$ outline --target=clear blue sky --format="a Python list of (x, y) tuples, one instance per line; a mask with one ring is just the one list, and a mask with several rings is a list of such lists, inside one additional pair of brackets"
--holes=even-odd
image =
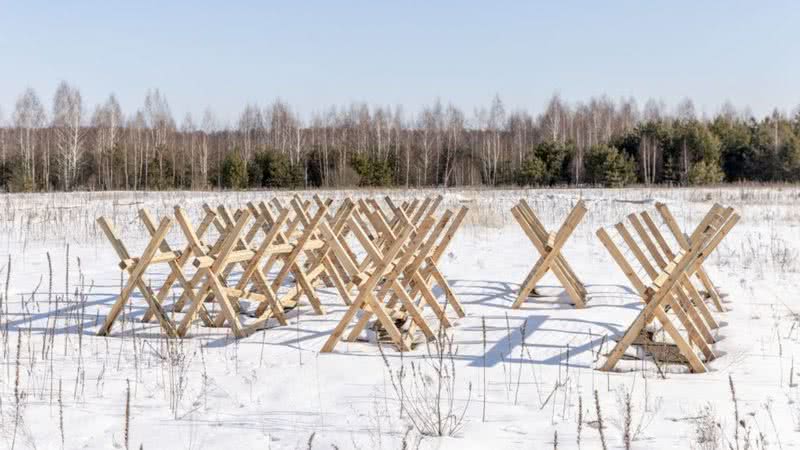
[(570, 102), (605, 93), (614, 99), (634, 95), (641, 105), (651, 96), (673, 106), (684, 97), (694, 99), (698, 112), (714, 113), (726, 99), (740, 107), (748, 104), (757, 115), (768, 113), (775, 106), (788, 112), (800, 104), (800, 2), (626, 1), (476, 2), (458, 1), (376, 1), (220, 2), (188, 1), (161, 2), (0, 0), (0, 105), (7, 119), (18, 95), (28, 86), (35, 88), (49, 109), (56, 85), (62, 78), (78, 86), (90, 108), (114, 91), (127, 113), (141, 106), (147, 88), (159, 88), (166, 95), (178, 123), (187, 110), (197, 118), (210, 105), (223, 122), (234, 120), (246, 102), (267, 103), (278, 96), (288, 101), (305, 115), (324, 106), (360, 101), (375, 105), (403, 104), (407, 111), (415, 111), (439, 97), (463, 107), (469, 116), (475, 106), (488, 105), (496, 92), (510, 109), (522, 107), (538, 113), (554, 91)]

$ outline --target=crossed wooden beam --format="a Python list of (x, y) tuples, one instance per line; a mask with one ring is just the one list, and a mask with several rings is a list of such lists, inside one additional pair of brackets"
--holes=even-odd
[[(198, 227), (194, 227), (186, 212), (179, 207), (175, 207), (175, 219), (165, 218), (158, 227), (148, 211), (142, 209), (138, 215), (152, 236), (141, 257), (132, 257), (108, 220), (102, 217), (97, 221), (120, 258), (120, 267), (129, 273), (128, 282), (118, 297), (98, 334), (107, 335), (134, 290), (139, 289), (149, 304), (143, 320), (148, 322), (155, 315), (168, 337), (185, 336), (194, 320), (198, 315), (207, 326), (224, 326), (227, 322), (236, 337), (244, 337), (261, 327), (272, 316), (281, 324), (286, 324), (282, 299), (277, 298), (276, 291), (291, 273), (299, 288), (295, 288), (291, 298), (296, 301), (299, 292), (308, 297), (312, 306), (319, 314), (323, 311), (300, 260), (302, 252), (312, 252), (323, 244), (315, 238), (317, 225), (328, 215), (327, 207), (323, 204), (312, 218), (295, 213), (299, 210), (307, 211), (293, 202), (294, 212), (288, 208), (279, 209), (276, 215), (262, 208), (255, 211), (245, 209), (232, 212), (222, 205), (216, 210), (204, 204), (204, 215)], [(157, 294), (152, 291), (144, 273), (148, 268), (161, 263), (169, 264), (170, 272)], [(174, 323), (165, 312), (162, 304), (177, 281), (182, 290), (181, 295), (173, 306), (173, 313), (183, 312), (184, 316), (179, 323)], [(253, 322), (245, 326), (239, 316), (241, 299), (258, 302), (264, 307)], [(188, 243), (183, 250), (172, 250), (164, 238), (176, 221)], [(282, 266), (273, 280), (267, 280), (271, 264), (262, 266), (264, 259), (283, 262)], [(207, 243), (203, 239), (215, 227), (218, 234), (217, 240)], [(211, 301), (220, 308), (214, 317), (205, 306)], [(231, 280), (234, 267), (240, 267), (242, 271), (237, 280)], [(286, 238), (284, 231), (297, 234), (294, 238)]]
[[(157, 223), (147, 210), (140, 210), (139, 217), (151, 237), (140, 257), (132, 256), (108, 220), (102, 217), (97, 220), (120, 259), (120, 267), (128, 273), (128, 279), (98, 334), (107, 335), (136, 290), (140, 290), (148, 306), (142, 320), (146, 322), (155, 317), (166, 334), (171, 337), (185, 337), (198, 317), (209, 327), (229, 327), (235, 337), (243, 337), (263, 328), (272, 318), (282, 325), (287, 324), (286, 311), (295, 307), (304, 296), (315, 313), (324, 314), (325, 310), (316, 293), (320, 285), (335, 287), (352, 315), (361, 314), (348, 337), (354, 341), (375, 315), (380, 326), (403, 351), (410, 348), (414, 331), (419, 330), (430, 339), (434, 338), (432, 327), (423, 316), (423, 307), (431, 307), (441, 325), (452, 325), (444, 312), (449, 304), (460, 317), (464, 315), (463, 308), (437, 265), (468, 211), (464, 207), (456, 213), (448, 210), (436, 217), (442, 196), (415, 199), (397, 206), (389, 198), (385, 198), (386, 209), (375, 199), (352, 200), (347, 198), (334, 208), (332, 200), (315, 195), (308, 201), (295, 195), (287, 205), (275, 198), (269, 202), (249, 203), (242, 210), (204, 205), (200, 222), (195, 227), (186, 211), (179, 207), (174, 208), (174, 217), (167, 217)], [(169, 273), (160, 288), (153, 290), (146, 276), (147, 269), (162, 264), (168, 265)], [(186, 242), (177, 250), (172, 248), (166, 238), (176, 222)], [(175, 287), (181, 290), (168, 315), (164, 302)], [(332, 349), (348, 322), (344, 320), (336, 339), (332, 337), (326, 347)], [(436, 285), (447, 299), (441, 306), (433, 292)], [(278, 295), (290, 279), (295, 286)], [(258, 306), (248, 312), (244, 302)], [(407, 325), (398, 324), (401, 317)]]
[[(657, 357), (651, 350), (669, 345), (655, 343), (644, 329), (656, 318), (693, 372), (706, 372), (705, 363), (716, 358), (711, 346), (717, 341), (711, 331), (719, 327), (700, 294), (692, 283), (691, 277), (702, 270), (702, 264), (739, 220), (740, 216), (731, 208), (714, 205), (694, 231), (690, 237), (684, 237), (687, 246), (676, 250), (671, 249), (658, 227), (647, 212), (629, 215), (628, 220), (639, 242), (624, 223), (618, 223), (614, 228), (649, 279), (649, 284), (641, 278), (607, 231), (602, 228), (597, 231), (597, 236), (642, 298), (645, 306), (608, 356), (601, 370), (612, 370), (631, 345), (640, 344)], [(674, 316), (683, 330), (671, 320), (670, 316)], [(702, 360), (694, 348), (702, 353)], [(640, 245), (640, 241), (647, 252)]]
[(150, 241), (143, 251), (140, 257), (132, 258), (124, 244), (109, 221), (102, 216), (97, 222), (120, 259), (120, 267), (128, 273), (128, 279), (98, 332), (101, 336), (109, 334), (114, 323), (117, 319), (134, 291), (138, 289), (145, 299), (152, 313), (158, 320), (163, 330), (170, 338), (177, 335), (174, 325), (168, 317), (161, 306), (161, 302), (166, 295), (154, 294), (145, 277), (145, 271), (152, 264), (162, 262), (173, 261), (179, 258), (180, 254), (173, 252), (163, 253), (159, 251), (166, 236), (173, 224), (172, 220), (168, 218), (162, 219), (155, 231)]
[[(146, 209), (138, 215), (151, 237), (140, 257), (132, 256), (108, 220), (102, 217), (97, 221), (120, 260), (119, 266), (128, 273), (128, 279), (97, 334), (107, 335), (135, 291), (140, 291), (148, 306), (142, 320), (156, 319), (168, 337), (184, 337), (198, 316), (206, 326), (229, 326), (237, 338), (261, 329), (273, 318), (281, 325), (288, 323), (285, 312), (305, 296), (316, 313), (326, 313), (314, 289), (320, 284), (335, 287), (348, 308), (321, 350), (331, 352), (357, 316), (357, 320), (345, 339), (355, 341), (375, 316), (377, 325), (401, 351), (411, 349), (416, 329), (429, 339), (435, 338), (434, 327), (424, 315), (425, 306), (432, 310), (440, 328), (453, 325), (446, 313), (448, 306), (461, 318), (465, 311), (437, 264), (467, 214), (467, 209), (437, 213), (442, 197), (415, 199), (397, 205), (389, 198), (384, 199), (385, 207), (375, 199), (345, 200), (335, 209), (332, 201), (315, 196), (309, 201), (295, 196), (286, 207), (279, 201), (252, 203), (239, 210), (204, 205), (202, 220), (195, 228), (185, 211), (176, 206), (174, 219), (167, 217), (157, 222)], [(605, 360), (602, 370), (612, 370), (631, 345), (657, 346), (643, 330), (656, 319), (694, 372), (705, 372), (705, 362), (713, 359), (714, 330), (719, 326), (705, 301), (724, 311), (719, 295), (702, 264), (740, 219), (732, 208), (714, 205), (690, 236), (683, 234), (666, 205), (658, 203), (656, 209), (678, 245), (673, 249), (648, 211), (632, 214), (613, 228), (649, 281), (644, 281), (606, 230), (599, 229), (598, 237), (639, 294), (646, 305)], [(526, 278), (512, 307), (519, 308), (548, 270), (554, 273), (578, 308), (586, 306), (586, 290), (562, 254), (563, 247), (587, 211), (583, 201), (578, 202), (556, 232), (548, 232), (529, 205), (522, 199), (511, 212), (541, 256)], [(148, 268), (165, 263), (170, 271), (163, 284), (154, 291), (146, 275)], [(175, 323), (162, 304), (176, 284), (182, 291), (171, 312), (185, 314)], [(166, 238), (176, 221), (188, 243), (174, 250)], [(250, 318), (243, 318), (242, 300), (259, 304)], [(277, 292), (291, 276), (295, 286), (281, 297)], [(446, 300), (441, 305), (434, 292), (438, 285)], [(692, 279), (700, 280), (704, 293), (694, 286)]]
[[(349, 224), (355, 237), (368, 253), (364, 260), (370, 262), (366, 264), (350, 259), (347, 251), (342, 247), (346, 244), (332, 238), (332, 233), (323, 225), (323, 231), (332, 243), (333, 250), (349, 276), (351, 285), (359, 291), (342, 318), (332, 332), (321, 351), (326, 352), (332, 351), (350, 322), (360, 310), (375, 315), (389, 335), (390, 339), (402, 350), (411, 350), (410, 335), (402, 334), (396, 325), (389, 311), (385, 308), (381, 298), (372, 291), (381, 283), (399, 294), (419, 325), (426, 331), (430, 330), (421, 314), (399, 284), (398, 279), (403, 269), (408, 262), (408, 250), (403, 254), (404, 246), (414, 230), (409, 221), (405, 223), (398, 239), (386, 250), (382, 251), (373, 244), (367, 234), (356, 220), (352, 219)], [(422, 242), (417, 238), (408, 248), (416, 250)], [(357, 334), (351, 332), (350, 339), (354, 340)], [(365, 270), (363, 266), (374, 266)], [(431, 226), (429, 221), (426, 226)]]
[[(388, 212), (374, 199), (356, 201), (357, 208), (352, 211), (345, 228), (352, 234), (361, 251), (354, 249), (346, 239), (336, 238), (336, 231), (323, 224), (322, 231), (328, 238), (337, 261), (346, 272), (344, 277), (350, 281), (340, 289), (342, 297), (350, 299), (350, 306), (327, 340), (321, 351), (332, 352), (350, 324), (359, 316), (345, 339), (349, 341), (357, 340), (373, 316), (377, 318), (376, 327), (401, 351), (410, 350), (413, 344), (415, 331), (419, 330), (428, 339), (435, 339), (434, 328), (423, 315), (425, 305), (432, 309), (440, 326), (452, 326), (446, 314), (448, 304), (462, 318), (465, 311), (437, 265), (466, 215), (468, 208), (461, 208), (457, 213), (447, 210), (437, 220), (435, 212), (441, 201), (439, 197), (405, 202), (398, 207), (387, 197)], [(444, 306), (440, 305), (433, 291), (434, 286), (440, 286), (446, 298)], [(349, 293), (353, 288), (357, 291), (353, 299)], [(355, 254), (364, 254), (363, 258), (355, 258)]]
[[(422, 296), (418, 304), (420, 308), (427, 304), (432, 308), (443, 326), (450, 327), (451, 323), (445, 313), (445, 309), (449, 304), (459, 317), (464, 317), (464, 309), (432, 259), (427, 259), (432, 257), (437, 243), (453, 218), (454, 213), (448, 209), (436, 222), (429, 234), (415, 252), (412, 261), (403, 271), (403, 285), (411, 290), (411, 298), (415, 298), (418, 293)], [(391, 227), (380, 214), (371, 214), (372, 227), (380, 233), (379, 246), (385, 248), (389, 247), (397, 238), (396, 227)], [(444, 308), (439, 305), (433, 292), (434, 283), (438, 285), (445, 294), (446, 302)], [(416, 230), (412, 234), (412, 238), (423, 232), (427, 229), (424, 222), (412, 223)], [(393, 293), (386, 306), (393, 309), (398, 303), (398, 295)], [(360, 320), (353, 333), (359, 333), (370, 314), (365, 314)], [(462, 209), (461, 220), (466, 211)], [(406, 211), (397, 211), (402, 216)], [(431, 209), (429, 218), (434, 217)]]
[(561, 252), (562, 248), (584, 216), (587, 211), (584, 201), (579, 200), (565, 219), (558, 231), (554, 233), (548, 233), (544, 226), (528, 203), (523, 199), (511, 209), (514, 217), (539, 253), (540, 257), (522, 283), (512, 308), (519, 308), (535, 290), (536, 285), (548, 271), (552, 271), (561, 283), (577, 308), (584, 308), (586, 304), (586, 289), (566, 260)]
[[(448, 209), (440, 217), (428, 242), (415, 261), (413, 270), (408, 272), (418, 272), (414, 277), (410, 277), (409, 285), (412, 289), (412, 297), (420, 294), (427, 295), (435, 287), (439, 287), (443, 292), (447, 301), (446, 306), (450, 306), (455, 312), (458, 317), (465, 317), (464, 308), (438, 266), (440, 261), (456, 232), (462, 224), (468, 212), (468, 208), (462, 207), (455, 213)], [(397, 208), (388, 196), (384, 199), (392, 210), (392, 214), (384, 213), (377, 202), (372, 202), (374, 210), (377, 214), (366, 209), (366, 214), (370, 217), (374, 229), (384, 237), (383, 246), (394, 238), (392, 228), (397, 226), (401, 214), (411, 215), (411, 221), (414, 226), (419, 227), (424, 217), (437, 215), (436, 211), (443, 199), (440, 195), (434, 198), (428, 197), (421, 204), (412, 202)], [(388, 304), (394, 305), (398, 298), (393, 295)]]
[[(655, 205), (657, 210), (677, 242), (681, 249), (687, 249), (690, 243), (688, 237), (683, 233), (666, 204), (660, 202)], [(719, 312), (724, 312), (725, 310), (718, 292), (714, 284), (703, 267), (699, 266), (695, 275), (701, 282), (705, 290), (706, 296), (711, 299)]]

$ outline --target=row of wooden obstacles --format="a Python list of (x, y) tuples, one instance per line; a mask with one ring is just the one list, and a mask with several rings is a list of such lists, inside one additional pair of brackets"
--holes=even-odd
[[(716, 341), (711, 331), (719, 327), (707, 302), (720, 312), (724, 311), (720, 296), (702, 264), (741, 218), (733, 209), (714, 204), (691, 235), (684, 234), (666, 205), (657, 202), (656, 209), (677, 245), (672, 248), (647, 210), (627, 216), (628, 224), (620, 222), (613, 227), (627, 250), (623, 251), (604, 228), (597, 230), (597, 236), (633, 286), (645, 305), (637, 317), (609, 354), (601, 370), (612, 370), (632, 345), (638, 345), (657, 361), (686, 362), (693, 372), (706, 372), (705, 362), (713, 360), (715, 355), (711, 347)], [(586, 290), (560, 251), (587, 211), (585, 204), (582, 200), (575, 205), (557, 232), (550, 234), (524, 199), (512, 208), (512, 213), (541, 256), (522, 284), (513, 307), (518, 308), (534, 293), (536, 283), (550, 270), (557, 277), (578, 309), (586, 306)], [(654, 342), (655, 333), (646, 330), (655, 319), (672, 342)], [(695, 277), (702, 287), (703, 293), (694, 283)], [(644, 281), (639, 275), (642, 271), (646, 277)]]
[[(375, 199), (345, 200), (336, 205), (317, 196), (305, 201), (295, 195), (287, 206), (276, 199), (233, 211), (204, 205), (202, 219), (196, 227), (182, 207), (175, 207), (174, 217), (164, 217), (158, 223), (146, 209), (138, 214), (151, 239), (140, 256), (132, 257), (111, 224), (103, 217), (97, 220), (120, 259), (120, 266), (129, 277), (98, 334), (107, 335), (135, 290), (139, 290), (149, 306), (142, 321), (157, 319), (166, 336), (185, 337), (197, 317), (208, 327), (228, 326), (235, 337), (243, 337), (264, 328), (270, 319), (286, 326), (286, 312), (305, 298), (317, 315), (326, 313), (315, 290), (321, 285), (335, 288), (348, 308), (321, 350), (331, 352), (354, 321), (346, 340), (357, 341), (375, 316), (374, 330), (403, 351), (411, 348), (418, 330), (428, 339), (435, 339), (435, 329), (452, 326), (446, 312), (448, 306), (461, 318), (466, 313), (437, 265), (466, 215), (467, 207), (439, 212), (442, 196), (409, 201), (397, 206), (388, 196), (383, 205)], [(602, 370), (611, 370), (633, 344), (643, 346), (656, 360), (674, 348), (694, 372), (706, 371), (704, 362), (714, 359), (712, 330), (719, 327), (707, 302), (718, 311), (724, 311), (720, 296), (702, 265), (740, 218), (733, 209), (714, 205), (690, 236), (683, 233), (666, 205), (659, 203), (655, 207), (677, 246), (672, 248), (647, 210), (629, 215), (627, 221), (614, 226), (625, 252), (604, 228), (597, 231), (598, 238), (635, 288), (645, 306), (608, 356)], [(578, 201), (557, 231), (549, 232), (525, 199), (512, 208), (512, 214), (541, 256), (522, 283), (512, 307), (518, 308), (534, 294), (536, 285), (548, 271), (554, 273), (577, 308), (586, 307), (587, 291), (561, 251), (588, 210), (583, 200)], [(167, 264), (171, 272), (155, 292), (144, 275), (155, 264)], [(180, 249), (173, 249), (165, 238), (176, 221), (186, 242)], [(658, 344), (646, 327), (656, 320), (672, 342)], [(181, 293), (167, 312), (163, 303), (176, 286)], [(436, 323), (430, 324), (422, 312), (425, 305), (433, 310)], [(444, 293), (444, 302), (434, 295), (435, 285)], [(243, 307), (242, 300), (257, 305), (250, 310)], [(279, 295), (288, 283), (291, 287)]]
[[(280, 325), (287, 325), (286, 311), (297, 307), (304, 297), (317, 315), (326, 313), (315, 290), (322, 285), (336, 289), (348, 309), (322, 348), (323, 352), (331, 352), (355, 318), (355, 324), (345, 338), (351, 341), (358, 339), (374, 315), (376, 330), (401, 350), (410, 350), (418, 330), (428, 339), (435, 338), (435, 328), (452, 326), (447, 314), (448, 305), (458, 316), (464, 317), (463, 308), (437, 265), (468, 212), (467, 208), (440, 211), (442, 196), (416, 199), (397, 205), (387, 196), (382, 204), (374, 199), (353, 200), (348, 198), (338, 203), (315, 196), (310, 201), (294, 196), (287, 206), (276, 198), (233, 211), (224, 206), (214, 208), (204, 204), (202, 218), (196, 226), (182, 207), (175, 206), (174, 215), (157, 220), (144, 208), (138, 215), (151, 238), (140, 256), (132, 256), (110, 222), (101, 216), (98, 223), (112, 245), (128, 278), (98, 334), (107, 336), (136, 289), (141, 293), (149, 307), (141, 320), (148, 322), (155, 318), (168, 337), (184, 337), (198, 318), (208, 327), (229, 327), (236, 338), (244, 337), (264, 328), (272, 318)], [(146, 276), (148, 269), (159, 264), (168, 264), (169, 274), (158, 289), (154, 290)], [(185, 242), (175, 248), (166, 241), (176, 221)], [(436, 323), (429, 323), (422, 312), (425, 305), (433, 310)], [(176, 288), (180, 294), (168, 309), (164, 302)], [(434, 293), (437, 285), (446, 299), (440, 302)]]

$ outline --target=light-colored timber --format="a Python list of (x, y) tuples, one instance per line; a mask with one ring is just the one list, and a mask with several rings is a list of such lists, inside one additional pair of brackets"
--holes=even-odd
[(526, 235), (540, 254), (540, 257), (522, 283), (511, 308), (520, 308), (534, 291), (537, 283), (548, 271), (552, 271), (559, 280), (567, 293), (577, 308), (584, 308), (586, 304), (586, 289), (566, 260), (561, 252), (563, 247), (587, 211), (585, 204), (582, 199), (578, 201), (555, 234), (549, 233), (528, 204), (524, 199), (512, 208), (512, 214)]

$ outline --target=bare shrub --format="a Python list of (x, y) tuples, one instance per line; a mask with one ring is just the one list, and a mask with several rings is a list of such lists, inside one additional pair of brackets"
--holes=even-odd
[[(745, 415), (740, 414), (739, 404), (734, 383), (731, 375), (729, 375), (729, 386), (733, 407), (733, 422), (732, 437), (725, 429), (710, 406), (706, 406), (701, 412), (696, 422), (695, 429), (695, 443), (701, 450), (711, 450), (719, 448), (727, 448), (731, 450), (762, 450), (767, 448), (768, 444), (766, 436), (760, 428), (756, 419), (756, 412)], [(767, 408), (768, 413), (772, 412)]]
[(752, 422), (743, 419), (738, 424), (737, 428), (741, 428), (741, 433), (739, 438), (740, 440), (735, 447), (738, 450), (764, 450), (769, 446), (765, 435), (756, 425), (755, 429)]
[(168, 338), (166, 341), (167, 350), (165, 359), (161, 359), (166, 363), (168, 373), (167, 379), (169, 384), (168, 388), (170, 409), (173, 413), (173, 417), (177, 420), (179, 416), (179, 410), (188, 385), (188, 373), (191, 363), (191, 359), (186, 351), (184, 340)]
[(130, 411), (130, 381), (126, 379), (126, 402), (125, 406), (124, 427), (124, 448), (127, 450), (129, 449), (130, 427), (130, 422), (131, 418)]
[(602, 416), (602, 413), (599, 400), (599, 395), (597, 390), (594, 390), (594, 396), (596, 409), (597, 419), (597, 426), (603, 450), (607, 450), (607, 446), (604, 433), (604, 424)]
[(384, 363), (389, 373), (392, 387), (396, 396), (404, 408), (413, 427), (423, 436), (454, 436), (461, 430), (471, 398), (472, 384), (468, 385), (467, 396), (463, 406), (459, 406), (460, 401), (457, 397), (459, 385), (455, 363), (457, 352), (453, 339), (444, 329), (440, 328), (437, 339), (426, 344), (427, 352), (419, 362), (411, 362), (409, 372), (401, 365), (400, 369), (393, 370), (382, 348), (379, 347)]
[(576, 440), (577, 446), (580, 450), (581, 446), (581, 437), (583, 422), (583, 407), (582, 396), (579, 396), (578, 401), (578, 410), (577, 423)]
[(712, 405), (708, 404), (701, 408), (694, 422), (694, 441), (692, 447), (697, 450), (716, 450), (722, 448), (722, 428), (715, 411)]
[(630, 449), (633, 441), (636, 441), (642, 438), (644, 432), (655, 419), (660, 409), (662, 402), (662, 397), (656, 398), (653, 407), (647, 406), (652, 403), (646, 390), (644, 395), (640, 402), (635, 402), (633, 394), (635, 389), (627, 390), (621, 387), (616, 390), (616, 405), (618, 416), (609, 420), (620, 430), (622, 437), (622, 443), (626, 449)]
[(61, 447), (64, 449), (65, 443), (64, 420), (62, 394), (62, 381), (63, 380), (59, 379), (58, 398), (59, 420), (59, 429), (61, 441)]
[(14, 390), (15, 405), (13, 435), (11, 445), (12, 450), (15, 446), (19, 427), (22, 425), (23, 417), (23, 403), (25, 396), (24, 392), (20, 388), (20, 372), (21, 360), (22, 338), (22, 332), (19, 330), (18, 335), (16, 353), (15, 373)]

